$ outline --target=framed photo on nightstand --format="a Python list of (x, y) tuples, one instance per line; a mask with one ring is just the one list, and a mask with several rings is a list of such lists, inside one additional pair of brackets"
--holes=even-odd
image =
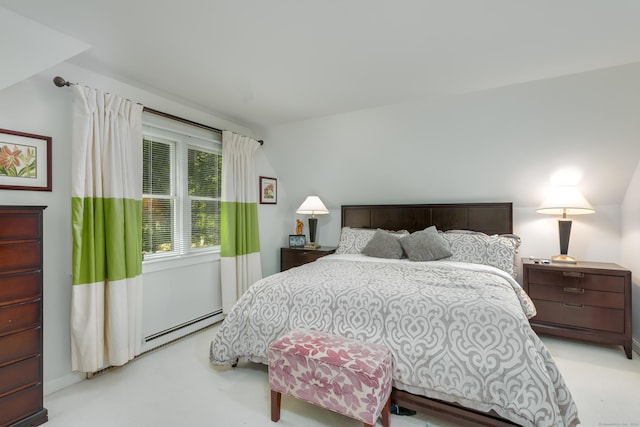
[(292, 248), (304, 248), (306, 243), (306, 236), (304, 235), (289, 235), (289, 247)]

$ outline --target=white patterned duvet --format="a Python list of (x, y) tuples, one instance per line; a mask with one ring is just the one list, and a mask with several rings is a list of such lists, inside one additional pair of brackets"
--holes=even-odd
[(307, 328), (386, 345), (394, 356), (393, 384), (395, 388), (428, 397), (461, 404), (465, 407), (485, 412), (492, 410), (504, 418), (525, 426), (572, 426), (579, 423), (575, 404), (550, 354), (529, 325), (528, 318), (535, 314), (535, 309), (529, 298), (511, 276), (494, 267), (445, 261), (419, 262), (370, 258), (363, 255), (330, 255), (315, 262), (264, 278), (252, 286), (235, 305), (220, 327), (211, 344), (209, 361), (215, 365), (232, 365), (240, 359), (267, 364), (267, 349), (280, 335), (294, 328)]

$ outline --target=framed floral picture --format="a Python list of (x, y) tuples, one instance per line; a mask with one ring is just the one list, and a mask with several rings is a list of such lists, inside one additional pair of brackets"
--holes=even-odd
[(52, 191), (51, 153), (52, 137), (43, 136), (8, 130), (0, 128), (0, 189), (44, 191)]
[(277, 204), (277, 178), (263, 177), (262, 176), (259, 178), (260, 182), (259, 186), (260, 192), (260, 204)]

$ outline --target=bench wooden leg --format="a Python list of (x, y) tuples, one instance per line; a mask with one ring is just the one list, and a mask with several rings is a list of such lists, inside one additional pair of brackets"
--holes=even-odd
[[(391, 397), (389, 397), (381, 413), (381, 422), (383, 427), (390, 427), (390, 411)], [(373, 427), (373, 425), (366, 423), (364, 423), (364, 427)]]
[(381, 413), (381, 418), (382, 426), (385, 427), (390, 427), (390, 411), (391, 397), (389, 397)]
[(275, 422), (279, 421), (280, 417), (281, 399), (281, 394), (282, 393), (271, 390), (271, 419), (274, 423)]

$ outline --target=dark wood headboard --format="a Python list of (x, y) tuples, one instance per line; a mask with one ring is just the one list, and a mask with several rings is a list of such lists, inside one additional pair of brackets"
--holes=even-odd
[(487, 234), (513, 234), (513, 225), (512, 203), (466, 203), (444, 204), (401, 204), (379, 205), (342, 205), (342, 227), (363, 228), (394, 230), (405, 230), (412, 232), (434, 225), (439, 230), (463, 229), (483, 232)]

